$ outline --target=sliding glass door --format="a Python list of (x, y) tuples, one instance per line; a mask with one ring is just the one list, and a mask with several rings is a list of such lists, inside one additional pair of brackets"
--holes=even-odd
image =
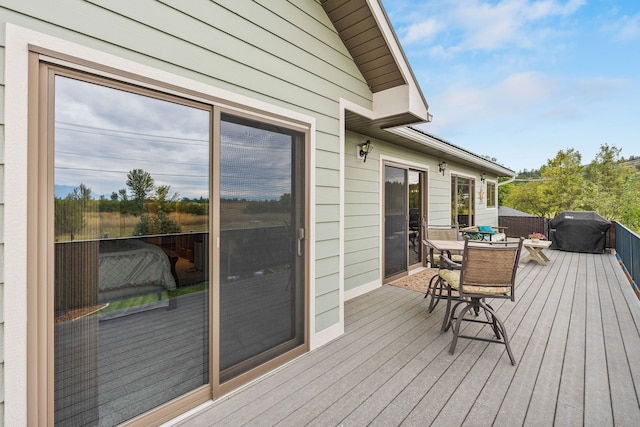
[(43, 207), (38, 218), (47, 252), (37, 293), (46, 299), (44, 314), (38, 317), (38, 343), (47, 373), (41, 386), (47, 398), (38, 408), (57, 425), (116, 425), (141, 416), (154, 426), (161, 417), (159, 407), (167, 412), (192, 407), (247, 382), (308, 350), (306, 270), (307, 246), (306, 146), (308, 127), (245, 114), (124, 83), (43, 63), (40, 114), (48, 119), (38, 146)]
[(406, 274), (410, 268), (423, 264), (423, 252), (421, 242), (421, 225), (424, 219), (425, 193), (425, 172), (418, 170), (412, 169), (398, 165), (386, 164), (384, 171), (384, 273), (384, 279)]

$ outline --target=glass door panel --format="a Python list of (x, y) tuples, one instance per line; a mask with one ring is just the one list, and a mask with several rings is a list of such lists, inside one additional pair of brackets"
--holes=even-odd
[(421, 237), (422, 230), (421, 229), (422, 220), (424, 216), (423, 211), (423, 186), (424, 172), (413, 170), (408, 170), (408, 182), (409, 226), (409, 245), (408, 249), (409, 255), (409, 266), (421, 265), (423, 260), (422, 238)]
[(54, 210), (54, 319), (54, 416), (56, 425), (117, 425), (172, 400), (209, 382), (209, 286), (208, 279), (209, 187), (209, 151), (211, 112), (209, 108), (171, 98), (159, 99), (149, 92), (136, 93), (107, 86), (108, 82), (89, 82), (59, 75), (54, 80), (54, 162), (53, 202)]
[(407, 193), (407, 173), (406, 169), (385, 165), (385, 183), (384, 192), (385, 204), (384, 208), (385, 212), (385, 221), (384, 225), (385, 239), (385, 257), (384, 262), (385, 270), (384, 274), (385, 278), (407, 271), (408, 250)]
[(304, 134), (280, 127), (230, 115), (224, 113), (221, 120), (220, 182), (220, 382), (224, 383), (304, 343), (304, 179)]

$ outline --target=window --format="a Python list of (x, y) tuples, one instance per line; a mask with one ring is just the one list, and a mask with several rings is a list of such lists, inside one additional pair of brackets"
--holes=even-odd
[(451, 176), (451, 217), (452, 223), (458, 223), (460, 227), (475, 226), (475, 179), (464, 177), (453, 174)]
[(307, 244), (307, 157), (308, 125), (262, 114), (259, 119), (234, 107), (233, 113), (225, 108), (42, 62), (38, 66), (39, 101), (34, 108), (41, 119), (33, 140), (37, 152), (30, 187), (38, 193), (34, 218), (38, 247), (46, 250), (31, 263), (38, 271), (33, 285), (36, 297), (30, 304), (36, 338), (30, 348), (37, 356), (37, 394), (45, 390), (47, 398), (31, 404), (43, 420), (51, 414), (56, 425), (116, 425), (138, 417), (151, 425), (228, 391), (308, 351), (308, 329), (306, 264)]
[(494, 182), (487, 181), (486, 185), (487, 187), (487, 208), (495, 208), (497, 199), (496, 194), (496, 183)]

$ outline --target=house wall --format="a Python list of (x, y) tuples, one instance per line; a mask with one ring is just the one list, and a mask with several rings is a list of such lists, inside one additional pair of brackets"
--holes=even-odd
[[(344, 287), (346, 300), (367, 292), (382, 285), (382, 225), (383, 205), (382, 199), (383, 161), (391, 161), (427, 171), (427, 224), (450, 224), (451, 205), (450, 172), (476, 178), (476, 223), (497, 225), (497, 208), (486, 209), (486, 201), (479, 203), (480, 181), (481, 171), (449, 161), (449, 165), (444, 176), (438, 172), (438, 164), (442, 159), (348, 131), (345, 136), (344, 221)], [(368, 139), (375, 146), (365, 163), (357, 157), (357, 146)]]
[[(340, 187), (341, 129), (339, 99), (371, 109), (371, 92), (318, 2), (311, 0), (280, 2), (265, 0), (246, 1), (172, 0), (166, 1), (82, 0), (4, 0), (0, 8), (0, 95), (2, 108), (12, 108), (5, 104), (5, 70), (14, 65), (4, 62), (7, 23), (156, 69), (213, 88), (220, 93), (229, 93), (255, 101), (259, 108), (270, 105), (313, 118), (315, 125), (312, 175), (314, 200), (311, 207), (312, 282), (312, 347), (334, 336), (329, 334), (314, 342), (313, 334), (328, 330), (340, 321), (340, 235), (341, 231), (340, 204)], [(17, 343), (17, 333), (5, 331), (5, 316), (0, 308), (0, 424), (2, 424), (5, 383), (11, 384), (12, 391), (23, 392), (20, 375), (6, 382), (3, 363), (8, 349), (2, 344), (9, 333)], [(0, 227), (0, 302), (7, 294), (24, 296), (21, 290), (11, 294), (4, 290), (23, 288), (26, 284), (9, 276), (5, 282), (4, 234)], [(4, 109), (0, 116), (0, 216), (4, 216), (4, 193), (15, 188), (4, 188)], [(26, 308), (24, 300), (4, 300), (4, 304), (15, 313)], [(12, 254), (5, 261), (12, 264), (14, 255), (21, 258), (26, 254)], [(20, 410), (15, 409), (11, 419), (16, 420)], [(25, 146), (27, 141), (11, 141)], [(14, 360), (20, 362), (21, 353)], [(19, 366), (21, 373), (27, 368)]]

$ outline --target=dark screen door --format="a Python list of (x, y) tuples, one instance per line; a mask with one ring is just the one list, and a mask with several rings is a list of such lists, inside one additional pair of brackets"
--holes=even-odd
[(227, 114), (221, 116), (220, 172), (220, 383), (232, 379), (299, 346), (304, 343), (304, 173), (304, 134), (290, 129)]
[(390, 277), (403, 272), (407, 270), (408, 225), (407, 216), (408, 207), (407, 200), (407, 170), (396, 166), (385, 165), (385, 179), (384, 196), (385, 204), (384, 208), (385, 216), (384, 226), (385, 240), (385, 245), (384, 274), (385, 278)]

